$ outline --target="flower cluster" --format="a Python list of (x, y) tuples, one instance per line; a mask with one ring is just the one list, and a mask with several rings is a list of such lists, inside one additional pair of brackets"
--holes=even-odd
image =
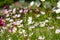
[[(1, 29), (1, 33), (5, 33), (7, 31), (7, 33), (10, 33), (10, 35), (9, 35), (10, 38), (8, 40), (11, 40), (12, 39), (10, 35), (14, 35), (15, 37), (18, 38), (18, 40), (53, 40), (53, 39), (55, 35), (54, 34), (60, 34), (60, 29), (59, 29), (60, 27), (59, 27), (60, 26), (60, 1), (57, 2), (57, 6), (55, 7), (55, 6), (52, 7), (51, 3), (50, 2), (47, 2), (45, 0), (41, 0), (41, 2), (38, 2), (38, 3), (33, 1), (32, 2), (30, 2), (30, 4), (27, 7), (25, 6), (23, 7), (16, 8), (15, 6), (14, 8), (10, 8), (11, 5), (9, 5), (9, 7), (7, 6), (5, 6), (3, 12), (2, 13), (4, 14), (2, 15), (4, 18), (3, 18), (2, 17), (0, 18), (0, 26), (3, 26), (1, 27), (2, 29)], [(56, 40), (59, 40), (60, 38), (58, 38)], [(34, 7), (36, 7), (34, 8)], [(7, 34), (6, 34), (8, 36)], [(57, 7), (57, 8), (56, 7)], [(17, 35), (18, 34), (18, 35)], [(48, 36), (49, 36), (49, 37)], [(47, 37), (48, 37), (48, 38)], [(13, 40), (14, 40), (14, 39)]]

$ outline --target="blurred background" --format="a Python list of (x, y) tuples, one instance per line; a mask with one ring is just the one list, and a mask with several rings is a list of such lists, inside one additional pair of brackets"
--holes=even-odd
[[(27, 2), (28, 3), (32, 1), (40, 2), (39, 1), (41, 0), (0, 0), (0, 9), (6, 5), (11, 5), (11, 4), (16, 2), (19, 1), (21, 3)], [(47, 0), (45, 1), (50, 1), (52, 3), (57, 2), (59, 0)], [(53, 1), (54, 1), (55, 2), (53, 2)]]

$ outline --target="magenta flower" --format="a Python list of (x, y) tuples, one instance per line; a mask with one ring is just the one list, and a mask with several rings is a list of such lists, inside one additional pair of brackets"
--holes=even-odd
[(6, 5), (2, 8), (6, 9), (9, 9), (9, 5)]
[(0, 26), (4, 26), (5, 24), (5, 23), (1, 17), (0, 19)]

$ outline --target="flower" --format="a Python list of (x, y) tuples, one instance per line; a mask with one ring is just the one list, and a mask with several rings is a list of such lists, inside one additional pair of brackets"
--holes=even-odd
[(11, 19), (10, 18), (6, 18), (7, 21)]
[(9, 14), (6, 14), (6, 17), (9, 17)]
[(16, 13), (16, 8), (14, 8), (13, 11), (13, 13)]
[(22, 13), (24, 11), (22, 9), (18, 12)]
[(41, 14), (44, 15), (46, 13), (42, 11), (41, 10)]
[(58, 34), (60, 33), (60, 29), (56, 29), (55, 33)]
[(20, 17), (22, 15), (18, 14), (17, 17)]
[(29, 11), (26, 9), (25, 8), (24, 13), (27, 13)]
[(28, 20), (28, 24), (32, 24), (32, 17), (29, 17)]
[(8, 9), (9, 7), (9, 5), (5, 5), (4, 8), (4, 9)]
[(10, 18), (9, 22), (13, 22), (15, 20), (11, 19)]
[(44, 40), (46, 38), (43, 36), (39, 36), (38, 39), (40, 40)]
[(59, 17), (55, 17), (58, 19), (60, 19), (60, 16), (57, 16)]
[(60, 0), (57, 2), (57, 7), (60, 8)]
[(23, 31), (21, 32), (26, 33), (24, 29), (21, 30)]
[(13, 16), (13, 18), (16, 18), (16, 16)]
[(57, 8), (56, 13), (60, 13), (60, 9), (58, 9)]
[(29, 11), (26, 9), (22, 9), (18, 12), (23, 13), (27, 13)]
[(54, 29), (54, 26), (50, 27), (48, 28), (50, 29)]
[(44, 27), (45, 26), (45, 22), (40, 22), (40, 27)]
[(9, 29), (8, 32), (11, 33), (12, 31), (13, 30)]
[(39, 14), (37, 15), (35, 16), (38, 17), (41, 15)]
[(46, 0), (41, 0), (43, 2)]
[(49, 20), (45, 20), (45, 22), (49, 22)]
[(4, 26), (5, 24), (4, 20), (1, 18), (0, 19), (0, 26)]
[(5, 9), (4, 12), (6, 14), (8, 14), (9, 11)]
[(31, 3), (30, 1), (30, 6), (33, 6), (34, 5), (34, 1), (32, 1)]
[(11, 38), (8, 38), (8, 40), (11, 40)]
[(13, 27), (12, 32), (15, 33), (16, 33), (17, 29), (16, 27)]

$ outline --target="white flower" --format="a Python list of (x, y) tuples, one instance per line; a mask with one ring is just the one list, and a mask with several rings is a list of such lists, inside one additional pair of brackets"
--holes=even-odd
[(15, 14), (13, 17), (14, 18), (22, 16), (19, 14)]
[(60, 8), (60, 0), (57, 2), (57, 7)]
[(24, 13), (27, 13), (29, 11), (26, 9), (25, 8)]
[(60, 29), (56, 29), (55, 33), (58, 34), (60, 33)]
[(48, 28), (50, 29), (54, 29), (54, 26), (50, 27)]
[(20, 25), (20, 21), (18, 21), (17, 20), (16, 25)]
[(24, 21), (22, 20), (18, 21), (21, 23)]
[(30, 1), (30, 6), (33, 6), (34, 5), (34, 1), (32, 1), (31, 3)]
[(24, 29), (22, 29), (22, 32), (25, 34), (26, 33)]
[(60, 9), (58, 9), (57, 8), (56, 13), (60, 13)]
[(40, 40), (44, 40), (46, 38), (43, 36), (39, 36), (38, 39)]
[(42, 11), (41, 10), (41, 14), (44, 15), (46, 13)]
[(14, 33), (16, 33), (17, 29), (15, 26), (12, 31)]
[(16, 13), (16, 8), (14, 8), (13, 11), (13, 13)]
[(28, 21), (33, 19), (31, 18), (33, 17), (30, 17), (29, 16)]
[(9, 11), (8, 10), (4, 10), (4, 13), (7, 14), (8, 14)]
[(11, 22), (13, 22), (13, 19), (8, 20)]
[(33, 23), (32, 22), (32, 21), (28, 21), (28, 25)]
[(26, 40), (31, 40), (29, 38)]
[(18, 12), (22, 13), (24, 11), (22, 9)]
[(44, 27), (45, 26), (45, 22), (40, 22), (40, 27)]
[(32, 24), (32, 17), (29, 17), (28, 20), (28, 24)]
[(35, 16), (38, 17), (41, 15), (39, 14), (37, 15)]
[(15, 14), (15, 17), (17, 17), (17, 14)]
[(11, 38), (8, 38), (8, 40), (11, 40)]
[(16, 16), (13, 16), (13, 18), (16, 18)]
[(9, 14), (7, 14), (6, 17), (9, 17)]
[(13, 11), (11, 10), (13, 9), (9, 9), (9, 12)]
[(55, 17), (58, 19), (60, 19), (60, 16), (57, 16), (59, 17)]
[(31, 30), (35, 28), (35, 26), (29, 26), (29, 30)]
[(22, 15), (18, 14), (17, 17), (20, 17)]
[(6, 18), (7, 21), (11, 19), (10, 18)]
[(41, 0), (43, 2), (46, 0)]
[(30, 26), (31, 27), (28, 27), (32, 29), (36, 27), (34, 26)]
[(16, 22), (13, 22), (14, 25), (17, 25)]
[(49, 22), (49, 20), (45, 20), (45, 22)]

